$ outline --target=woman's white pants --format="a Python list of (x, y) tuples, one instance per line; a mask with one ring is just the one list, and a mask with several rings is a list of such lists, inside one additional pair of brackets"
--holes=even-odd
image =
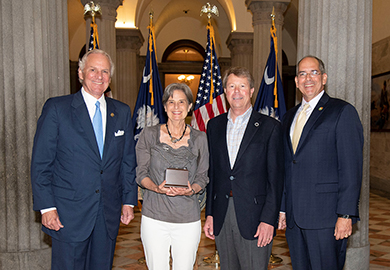
[(141, 224), (141, 238), (143, 245), (147, 265), (149, 270), (169, 270), (170, 250), (172, 255), (172, 270), (192, 270), (196, 259), (198, 246), (200, 241), (201, 229), (201, 220), (189, 223), (173, 223), (156, 220), (142, 215)]

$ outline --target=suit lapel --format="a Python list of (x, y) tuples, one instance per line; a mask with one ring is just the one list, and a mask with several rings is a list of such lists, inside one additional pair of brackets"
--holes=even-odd
[(106, 132), (104, 146), (103, 154), (103, 158), (104, 160), (107, 155), (108, 151), (114, 137), (114, 135), (116, 131), (115, 129), (118, 116), (115, 105), (114, 104), (111, 99), (106, 98), (107, 107), (106, 124)]
[(227, 117), (227, 113), (223, 114), (223, 116), (222, 114), (216, 123), (216, 139), (214, 143), (218, 146), (216, 149), (220, 149), (220, 152), (224, 161), (223, 161), (226, 165), (227, 168), (230, 168), (230, 163), (227, 145), (226, 135), (227, 127), (227, 121), (228, 121)]
[(81, 91), (78, 91), (74, 96), (72, 103), (73, 117), (79, 122), (80, 130), (84, 131), (86, 141), (87, 141), (91, 148), (99, 158), (100, 160), (100, 156), (96, 139), (95, 135), (89, 114), (84, 100), (82, 96)]
[(323, 95), (312, 112), (304, 127), (297, 147), (296, 152), (296, 154), (304, 143), (309, 133), (318, 119), (323, 113), (326, 108), (325, 106), (329, 99), (329, 97), (325, 92)]
[(262, 123), (261, 119), (261, 115), (257, 114), (257, 113), (254, 109), (252, 112), (249, 120), (243, 137), (240, 146), (235, 162), (233, 169), (235, 167), (239, 160), (245, 152), (246, 148), (249, 146), (251, 141), (253, 137), (259, 129)]

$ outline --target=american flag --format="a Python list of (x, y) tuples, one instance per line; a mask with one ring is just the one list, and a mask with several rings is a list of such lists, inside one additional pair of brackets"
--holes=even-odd
[(88, 51), (95, 49), (99, 49), (99, 44), (98, 35), (97, 24), (94, 22), (92, 22), (91, 25), (90, 38), (89, 42)]
[(222, 82), (221, 72), (219, 67), (214, 44), (215, 44), (213, 27), (209, 24), (207, 27), (208, 32), (207, 37), (207, 42), (206, 57), (203, 65), (202, 72), (195, 103), (193, 117), (192, 115), (191, 125), (196, 129), (202, 131), (206, 131), (207, 122), (214, 117), (226, 112), (226, 105)]

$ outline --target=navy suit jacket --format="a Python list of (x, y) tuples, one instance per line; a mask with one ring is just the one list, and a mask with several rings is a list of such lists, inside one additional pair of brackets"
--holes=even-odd
[(135, 168), (136, 164), (130, 107), (114, 99), (106, 98), (107, 106), (107, 114), (106, 131), (103, 155), (101, 159), (89, 114), (80, 90), (76, 94), (48, 99), (43, 108), (42, 113), (38, 121), (32, 156), (31, 171), (31, 177), (33, 193), (33, 207), (35, 211), (56, 206), (61, 223), (65, 226), (58, 231), (50, 230), (43, 226), (43, 231), (56, 239), (67, 242), (77, 242), (85, 240), (90, 234), (95, 224), (100, 201), (103, 207), (104, 216), (108, 233), (112, 239), (116, 238), (119, 227), (122, 204), (137, 205), (137, 186), (135, 182)]
[(227, 211), (229, 194), (232, 189), (238, 226), (242, 237), (253, 241), (258, 226), (261, 221), (276, 227), (283, 187), (283, 152), (281, 126), (277, 120), (253, 111), (246, 128), (233, 169), (231, 169), (229, 158), (226, 138), (227, 122), (227, 113), (217, 116), (208, 122), (207, 131), (210, 155), (209, 182), (207, 189), (206, 216), (213, 215), (214, 234), (219, 235)]
[(302, 229), (321, 229), (334, 227), (339, 214), (347, 214), (355, 217), (354, 222), (358, 216), (358, 206), (362, 177), (363, 129), (358, 115), (354, 107), (343, 100), (331, 98), (325, 92), (305, 124), (298, 146), (294, 155), (290, 136), (290, 128), (300, 104), (287, 112), (282, 122), (283, 129), (285, 160), (285, 190), (281, 209), (287, 213), (287, 226), (294, 227), (294, 222)]

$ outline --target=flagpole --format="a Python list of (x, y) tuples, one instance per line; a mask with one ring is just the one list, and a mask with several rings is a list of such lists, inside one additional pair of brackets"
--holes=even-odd
[[(271, 35), (274, 41), (275, 55), (275, 73), (273, 74), (279, 74), (277, 73), (278, 67), (278, 55), (277, 40), (275, 23), (275, 19), (276, 15), (275, 16), (274, 6), (272, 12), (270, 16), (271, 16), (272, 23), (270, 31), (271, 33)], [(274, 104), (274, 108), (278, 108), (279, 107), (277, 93), (277, 79), (275, 79), (274, 90), (274, 97), (275, 95)]]
[[(214, 34), (214, 30), (211, 24), (211, 20), (212, 14), (219, 16), (219, 12), (217, 7), (215, 5), (211, 6), (211, 5), (212, 4), (208, 3), (202, 7), (200, 15), (201, 17), (203, 14), (207, 14), (208, 20), (207, 30), (210, 31), (210, 41), (208, 45), (210, 49), (211, 55), (213, 55), (213, 48), (215, 43)], [(210, 97), (213, 97), (214, 89), (213, 77), (211, 75), (211, 78)], [(213, 68), (213, 63), (211, 60), (210, 65), (210, 69), (212, 72)], [(210, 98), (209, 103), (213, 105), (213, 98)]]
[[(150, 69), (149, 74), (152, 74), (152, 52), (154, 47), (155, 49), (155, 42), (153, 22), (153, 15), (154, 15), (153, 11), (150, 11), (149, 14), (149, 27), (148, 25), (149, 31), (149, 45), (150, 61)], [(154, 80), (150, 80), (149, 88), (149, 92), (151, 96), (151, 104), (153, 107), (154, 103), (153, 82), (153, 81)], [(156, 61), (157, 63), (157, 58)]]
[(91, 49), (89, 46), (88, 50), (90, 50), (95, 49), (100, 47), (99, 44), (98, 32), (97, 25), (95, 22), (95, 18), (96, 14), (102, 14), (101, 8), (99, 4), (96, 4), (92, 1), (88, 2), (90, 3), (85, 4), (84, 9), (84, 16), (88, 13), (90, 12), (91, 13), (92, 21), (91, 25), (90, 25), (92, 29), (91, 28), (93, 35), (93, 40), (92, 44), (93, 46)]

